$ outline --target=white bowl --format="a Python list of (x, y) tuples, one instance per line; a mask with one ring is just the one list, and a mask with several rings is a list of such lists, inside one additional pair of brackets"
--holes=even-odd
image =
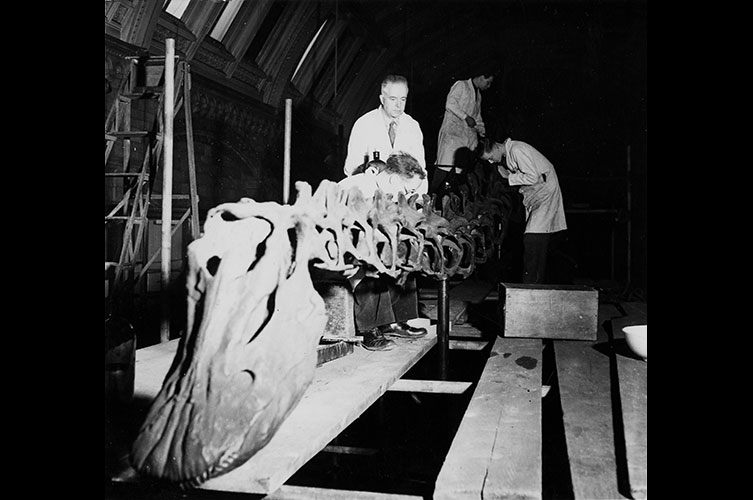
[(634, 353), (646, 360), (647, 360), (647, 325), (635, 325), (622, 328), (628, 345)]

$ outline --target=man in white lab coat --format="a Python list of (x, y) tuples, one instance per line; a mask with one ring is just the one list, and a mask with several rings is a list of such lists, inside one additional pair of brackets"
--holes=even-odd
[(485, 140), (481, 159), (497, 164), (498, 172), (509, 182), (510, 186), (520, 186), (519, 190), (522, 195), (526, 216), (526, 224), (523, 237), (524, 255), (523, 283), (539, 284), (546, 283), (546, 266), (551, 236), (567, 229), (562, 195), (555, 170), (551, 162), (542, 154), (532, 146), (524, 142), (508, 138), (503, 142)]
[(481, 92), (490, 88), (495, 76), (482, 74), (469, 79), (456, 81), (452, 86), (446, 98), (444, 116), (438, 135), (436, 168), (429, 191), (435, 193), (441, 188), (445, 180), (452, 177), (451, 173), (462, 174), (464, 169), (472, 166), (473, 157), (470, 153), (476, 149), (478, 142), (478, 136), (484, 137), (486, 133), (485, 125), (481, 112)]
[[(406, 78), (400, 75), (388, 75), (382, 80), (379, 98), (381, 105), (358, 118), (352, 128), (348, 143), (347, 153), (343, 169), (346, 176), (350, 176), (356, 168), (373, 159), (376, 151), (382, 160), (388, 158), (391, 153), (400, 151), (412, 155), (424, 171), (426, 170), (425, 154), (422, 131), (418, 122), (405, 112), (408, 93), (408, 84)], [(422, 195), (428, 193), (428, 180), (424, 180), (423, 185), (416, 191)]]

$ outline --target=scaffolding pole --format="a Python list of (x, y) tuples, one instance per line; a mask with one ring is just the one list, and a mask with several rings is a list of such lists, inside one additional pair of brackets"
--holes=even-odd
[(173, 134), (174, 100), (175, 46), (173, 38), (167, 38), (164, 73), (165, 88), (164, 93), (164, 156), (162, 193), (161, 262), (161, 305), (160, 342), (167, 342), (170, 338), (170, 288), (172, 205), (173, 159)]
[(284, 145), (284, 161), (283, 184), (283, 204), (287, 204), (289, 200), (290, 182), (290, 165), (291, 157), (290, 153), (291, 147), (292, 109), (292, 99), (285, 99), (285, 122)]

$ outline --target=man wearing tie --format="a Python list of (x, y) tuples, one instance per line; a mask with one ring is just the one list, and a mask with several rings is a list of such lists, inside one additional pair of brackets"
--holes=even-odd
[[(422, 169), (426, 170), (425, 155), (422, 131), (417, 121), (404, 112), (408, 93), (408, 84), (406, 78), (400, 75), (389, 75), (381, 82), (381, 92), (379, 98), (381, 105), (377, 108), (366, 113), (356, 120), (351, 131), (343, 171), (349, 177), (356, 168), (374, 158), (374, 152), (379, 152), (380, 159), (386, 159), (391, 153), (401, 151), (409, 154), (417, 160)], [(428, 193), (428, 182), (425, 178), (417, 193), (422, 194)]]
[[(423, 134), (417, 121), (404, 112), (408, 93), (408, 84), (406, 78), (400, 75), (388, 75), (381, 81), (380, 107), (366, 113), (356, 120), (351, 131), (343, 172), (349, 177), (359, 167), (374, 159), (374, 153), (378, 152), (383, 162), (393, 153), (403, 152), (413, 157), (426, 175), (425, 153), (423, 143)], [(427, 329), (413, 327), (406, 322), (418, 316), (418, 291), (415, 277), (410, 276), (402, 287), (386, 274), (377, 278), (364, 278), (353, 288), (354, 302), (354, 317), (358, 332), (364, 339), (361, 346), (370, 350), (390, 350), (395, 344), (388, 337), (401, 337), (408, 338), (421, 337), (427, 333)], [(428, 179), (425, 174), (420, 184), (414, 192), (422, 195), (428, 193)], [(391, 323), (381, 324), (385, 317), (395, 318)]]

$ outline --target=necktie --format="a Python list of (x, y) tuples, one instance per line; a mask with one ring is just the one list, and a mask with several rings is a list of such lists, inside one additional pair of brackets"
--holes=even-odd
[(391, 144), (394, 148), (394, 143), (396, 135), (395, 126), (396, 128), (396, 123), (395, 121), (391, 121), (389, 125), (389, 129), (388, 132)]

